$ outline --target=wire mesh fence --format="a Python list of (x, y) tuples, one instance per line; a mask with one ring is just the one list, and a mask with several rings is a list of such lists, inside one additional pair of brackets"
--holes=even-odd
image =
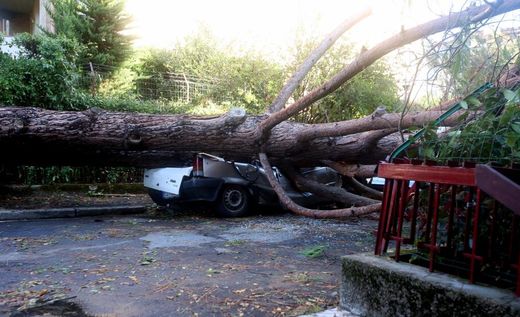
[[(126, 90), (134, 96), (141, 100), (151, 101), (174, 102), (189, 103), (202, 98), (207, 98), (216, 103), (224, 101), (223, 98), (214, 93), (217, 84), (217, 80), (210, 78), (204, 78), (184, 73), (148, 72), (150, 73), (142, 74), (133, 73), (131, 78), (126, 78), (125, 81)], [(99, 93), (99, 87), (113, 79), (115, 69), (111, 66), (92, 64), (88, 64), (83, 67), (83, 74), (79, 81), (81, 86), (88, 89), (93, 94)]]
[(175, 101), (180, 101), (188, 103), (195, 99), (211, 95), (214, 84), (212, 82), (204, 80), (200, 78), (192, 77), (182, 74), (163, 73), (140, 77), (135, 82), (136, 93), (144, 99), (149, 100), (165, 99)]

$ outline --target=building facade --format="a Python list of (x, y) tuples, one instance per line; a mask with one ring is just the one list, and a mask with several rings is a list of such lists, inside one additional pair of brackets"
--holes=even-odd
[(0, 32), (6, 37), (11, 37), (17, 34), (26, 32), (29, 33), (36, 33), (43, 29), (48, 30), (52, 30), (52, 24), (46, 9), (48, 5), (48, 0), (0, 0)]

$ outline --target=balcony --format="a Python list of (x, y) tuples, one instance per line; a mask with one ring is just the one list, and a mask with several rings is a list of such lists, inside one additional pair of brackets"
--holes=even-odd
[(45, 8), (47, 4), (47, 0), (0, 0), (0, 32), (7, 36), (13, 36), (20, 33), (35, 33), (39, 32), (41, 28), (49, 30), (53, 28)]

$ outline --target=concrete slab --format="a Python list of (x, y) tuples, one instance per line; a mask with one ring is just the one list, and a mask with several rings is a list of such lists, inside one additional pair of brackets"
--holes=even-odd
[(513, 292), (496, 288), (470, 284), (466, 281), (443, 273), (431, 273), (425, 268), (368, 254), (345, 255), (342, 259), (342, 279), (340, 295), (340, 308), (361, 316), (520, 316), (520, 299), (514, 296)]

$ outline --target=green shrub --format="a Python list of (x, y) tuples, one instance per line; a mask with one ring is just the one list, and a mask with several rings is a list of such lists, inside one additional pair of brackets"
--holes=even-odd
[(465, 100), (467, 109), (459, 118), (460, 123), (445, 133), (438, 134), (435, 125), (426, 125), (424, 135), (418, 140), (418, 144), (408, 150), (407, 156), (412, 158), (431, 159), (444, 164), (449, 161), (485, 163), (491, 162), (505, 166), (520, 162), (520, 88), (517, 87), (513, 90), (492, 88), (479, 98), (469, 98)]
[(143, 170), (139, 168), (127, 167), (87, 167), (51, 166), (47, 167), (27, 166), (19, 166), (17, 167), (4, 167), (0, 168), (0, 177), (7, 183), (33, 185), (37, 184), (41, 185), (48, 184), (77, 183), (109, 183), (107, 184), (142, 182), (143, 174)]
[(326, 246), (322, 245), (318, 245), (316, 246), (312, 246), (305, 249), (300, 252), (300, 253), (306, 257), (311, 258), (318, 258), (323, 256), (324, 255), (327, 248)]
[[(132, 60), (128, 61), (108, 82), (101, 85), (100, 90), (101, 94), (134, 95), (137, 99), (146, 100), (154, 100), (162, 103), (171, 101), (188, 104), (195, 108), (193, 113), (206, 114), (215, 111), (225, 111), (231, 107), (243, 107), (250, 113), (254, 114), (261, 113), (276, 96), (283, 83), (284, 77), (283, 67), (277, 63), (270, 61), (257, 53), (249, 51), (238, 54), (233, 54), (217, 45), (216, 39), (208, 32), (203, 30), (199, 34), (189, 37), (182, 43), (170, 50), (158, 49), (150, 49), (137, 52)], [(204, 93), (195, 93), (187, 100), (179, 100), (174, 97), (182, 94), (185, 87), (175, 84), (171, 74), (185, 75), (205, 85)], [(135, 89), (141, 84), (146, 84), (146, 90)], [(128, 79), (132, 80), (134, 85), (128, 85)]]
[(51, 36), (57, 35), (73, 39), (83, 44), (85, 48), (80, 56), (79, 64), (84, 65), (90, 63), (103, 65), (118, 66), (128, 57), (131, 51), (131, 43), (134, 38), (124, 33), (127, 29), (128, 24), (131, 20), (124, 11), (125, 0), (50, 0), (51, 6), (47, 9), (54, 22), (54, 33), (47, 33)]
[(73, 40), (61, 37), (53, 38), (43, 35), (36, 35), (22, 34), (16, 38), (11, 45), (17, 45), (20, 49), (19, 53), (15, 56), (0, 52), (0, 101), (0, 105), (35, 106), (49, 109), (72, 110), (84, 109), (84, 106), (79, 101), (85, 97), (83, 92), (77, 88), (80, 79), (81, 73), (76, 64), (76, 59), (83, 47)]

